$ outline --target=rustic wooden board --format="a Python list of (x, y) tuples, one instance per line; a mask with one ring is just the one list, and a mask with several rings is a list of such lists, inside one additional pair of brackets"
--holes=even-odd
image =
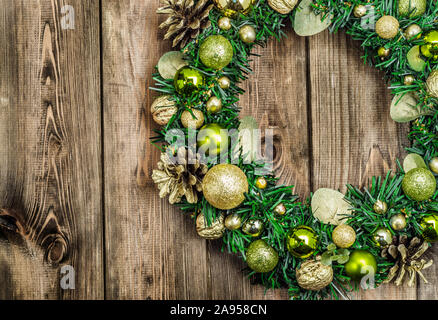
[[(103, 299), (102, 221), (101, 200), (100, 97), (99, 50), (99, 12), (98, 1), (67, 1), (75, 10), (75, 30), (65, 30), (61, 28), (61, 8), (67, 3), (63, 1), (24, 1), (2, 0), (0, 6), (1, 68), (0, 79), (0, 139), (2, 143), (0, 154), (0, 207), (8, 209), (2, 211), (3, 224), (7, 220), (13, 230), (1, 233), (0, 256), (0, 283), (7, 283), (0, 287), (0, 298), (7, 299), (63, 299)], [(76, 290), (61, 290), (60, 285), (60, 268), (64, 265), (72, 265), (76, 273)]]

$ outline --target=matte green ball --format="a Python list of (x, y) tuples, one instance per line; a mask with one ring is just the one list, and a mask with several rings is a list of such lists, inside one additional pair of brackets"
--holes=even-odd
[(420, 221), (420, 225), (422, 228), (422, 235), (424, 239), (428, 242), (434, 242), (438, 241), (438, 214), (431, 214), (433, 215), (426, 216)]
[(427, 5), (427, 1), (425, 0), (399, 0), (399, 6), (398, 4), (399, 12), (400, 16), (405, 16), (409, 15), (409, 17), (413, 18), (418, 17), (424, 14), (426, 10)]
[(317, 248), (319, 243), (318, 237), (315, 231), (310, 227), (303, 225), (292, 228), (287, 235), (287, 248), (290, 253), (294, 256), (302, 259), (307, 258), (313, 254)]
[(206, 67), (211, 68), (216, 70), (220, 70), (227, 66), (232, 60), (233, 56), (233, 48), (229, 40), (223, 36), (219, 35), (213, 35), (206, 38), (202, 43), (199, 49), (199, 56), (202, 62)]
[(361, 280), (363, 276), (367, 275), (371, 268), (374, 272), (374, 274), (377, 273), (377, 263), (376, 259), (369, 251), (363, 250), (358, 249), (353, 251), (350, 255), (349, 260), (345, 265), (345, 270), (346, 274), (354, 280), (359, 281)]
[(246, 261), (249, 267), (254, 271), (260, 273), (269, 272), (273, 270), (277, 266), (279, 258), (277, 251), (270, 246), (263, 240), (257, 240), (252, 242), (248, 248), (246, 254)]
[(195, 69), (188, 67), (184, 67), (179, 69), (175, 75), (174, 82), (174, 86), (177, 92), (181, 94), (190, 94), (193, 92), (198, 91), (204, 84), (204, 77), (201, 72)]
[(410, 198), (417, 201), (422, 201), (430, 199), (436, 191), (436, 180), (432, 172), (427, 169), (423, 168), (416, 168), (409, 171), (404, 177), (402, 183), (402, 187), (405, 194)]

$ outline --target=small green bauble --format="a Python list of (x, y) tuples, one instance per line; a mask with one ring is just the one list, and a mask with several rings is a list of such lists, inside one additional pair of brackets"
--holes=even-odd
[(345, 270), (346, 274), (354, 280), (359, 281), (372, 270), (375, 274), (377, 271), (377, 263), (376, 259), (369, 251), (363, 250), (358, 249), (353, 251), (350, 255), (349, 260), (345, 265)]
[(392, 242), (392, 235), (390, 231), (386, 228), (379, 228), (373, 233), (372, 238), (375, 245), (380, 248), (381, 247), (383, 248), (389, 246)]
[(256, 272), (260, 273), (269, 272), (273, 270), (277, 266), (279, 258), (278, 253), (270, 246), (263, 240), (256, 240), (250, 244), (246, 252), (246, 261), (249, 268)]
[(425, 217), (420, 221), (420, 225), (422, 228), (422, 235), (424, 239), (428, 242), (434, 242), (438, 240), (438, 216), (436, 213)]
[(424, 38), (424, 42), (425, 44), (421, 46), (421, 53), (426, 57), (429, 59), (434, 60), (438, 60), (438, 31), (436, 30), (429, 32)]
[(218, 70), (222, 69), (228, 65), (231, 61), (233, 57), (233, 48), (229, 40), (223, 36), (219, 35), (211, 35), (204, 40), (200, 46), (199, 51), (199, 55), (200, 59), (205, 66), (212, 69)]
[(258, 177), (255, 182), (255, 186), (259, 189), (265, 189), (267, 187), (268, 183), (265, 177), (261, 176), (262, 177)]
[(401, 231), (402, 230), (406, 227), (407, 223), (406, 218), (404, 215), (399, 213), (392, 216), (390, 220), (390, 224), (393, 229), (397, 231)]
[(287, 248), (290, 253), (295, 257), (303, 259), (307, 258), (313, 254), (317, 248), (319, 242), (318, 237), (315, 231), (310, 227), (304, 225), (300, 225), (291, 229), (288, 233), (287, 240)]
[(399, 0), (398, 6), (399, 14), (402, 16), (409, 16), (411, 18), (419, 17), (425, 13), (427, 5), (427, 1), (425, 0)]
[(226, 128), (219, 124), (215, 123), (211, 123), (203, 126), (200, 130), (197, 137), (197, 144), (199, 151), (205, 153), (206, 155), (213, 156), (219, 155), (223, 151), (221, 150), (227, 151), (229, 144), (229, 139)]
[(434, 157), (434, 159), (433, 157), (429, 163), (429, 167), (432, 172), (436, 174), (438, 174), (438, 157)]
[(217, 113), (221, 111), (222, 107), (222, 103), (221, 99), (220, 99), (215, 96), (212, 96), (207, 102), (206, 107), (208, 112), (211, 113)]
[(253, 237), (257, 237), (260, 236), (264, 229), (264, 225), (262, 221), (257, 219), (253, 220), (248, 220), (243, 224), (242, 229), (242, 230), (245, 234), (250, 235)]
[(190, 94), (194, 92), (199, 90), (204, 84), (204, 77), (201, 72), (195, 69), (188, 67), (184, 67), (179, 69), (176, 74), (174, 80), (174, 86), (177, 92), (181, 94)]
[(242, 224), (242, 219), (240, 215), (236, 214), (229, 214), (225, 219), (225, 227), (229, 230), (236, 230), (240, 228)]
[(384, 47), (380, 47), (378, 50), (378, 55), (380, 58), (384, 58), (388, 57), (390, 53), (390, 49), (388, 49)]
[(239, 35), (241, 40), (245, 43), (249, 44), (254, 42), (256, 39), (256, 33), (255, 28), (249, 25), (244, 25), (246, 26), (241, 27), (239, 31)]
[(434, 194), (436, 190), (436, 180), (432, 172), (427, 169), (423, 168), (416, 168), (409, 171), (404, 177), (402, 183), (402, 187), (405, 194), (412, 199), (418, 201), (422, 201), (430, 199)]

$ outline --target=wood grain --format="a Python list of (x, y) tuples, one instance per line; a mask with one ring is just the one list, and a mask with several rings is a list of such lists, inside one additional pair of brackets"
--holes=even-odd
[[(6, 299), (20, 298), (24, 299), (103, 298), (103, 286), (100, 145), (100, 107), (98, 1), (68, 1), (75, 9), (75, 30), (62, 30), (60, 10), (66, 3), (62, 1), (22, 1), (2, 0), (0, 7), (1, 40), (5, 45), (1, 47), (0, 140), (5, 142), (0, 152), (0, 207), (8, 209), (1, 212), (2, 217), (18, 229), (2, 229), (3, 240), (0, 251), (0, 281), (11, 284), (0, 288), (0, 297)], [(60, 285), (60, 267), (67, 264), (74, 267), (76, 274), (75, 290), (61, 290)]]

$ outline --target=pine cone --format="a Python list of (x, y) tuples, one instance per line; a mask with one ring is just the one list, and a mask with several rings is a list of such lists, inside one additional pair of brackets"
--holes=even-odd
[(208, 28), (211, 23), (209, 19), (209, 13), (215, 5), (208, 0), (163, 0), (163, 7), (158, 8), (157, 13), (162, 14), (167, 14), (170, 16), (158, 27), (161, 29), (168, 28), (164, 38), (166, 40), (173, 37), (173, 42), (172, 46), (175, 47), (179, 44), (180, 48), (183, 49), (190, 41), (198, 36), (201, 30)]
[(207, 165), (206, 165), (200, 161), (201, 158), (199, 154), (194, 155), (192, 151), (181, 146), (177, 151), (177, 154), (173, 162), (166, 152), (162, 153), (158, 165), (158, 170), (153, 170), (152, 177), (153, 181), (157, 184), (160, 191), (160, 198), (163, 198), (169, 195), (169, 201), (171, 204), (182, 201), (181, 200), (184, 195), (189, 203), (197, 203), (198, 200), (197, 193), (202, 191), (202, 180), (208, 169)]
[(433, 262), (432, 258), (428, 260), (421, 258), (425, 252), (429, 249), (429, 244), (426, 242), (416, 237), (409, 239), (406, 235), (402, 235), (398, 238), (394, 236), (392, 244), (381, 252), (381, 256), (395, 261), (395, 265), (390, 270), (387, 278), (383, 283), (388, 283), (394, 280), (394, 283), (399, 287), (402, 283), (407, 272), (409, 275), (408, 287), (413, 287), (416, 283), (417, 274), (422, 278), (425, 283), (429, 283), (421, 271), (431, 266)]

